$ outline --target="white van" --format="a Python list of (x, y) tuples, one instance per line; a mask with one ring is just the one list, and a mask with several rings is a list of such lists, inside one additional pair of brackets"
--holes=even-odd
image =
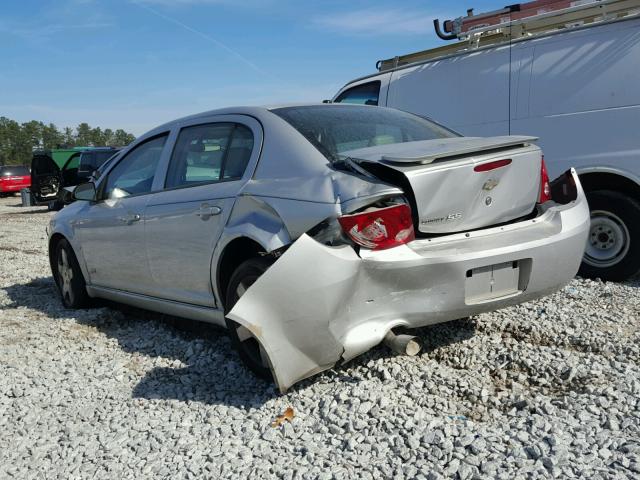
[(500, 43), (470, 48), (468, 42), (458, 42), (466, 47), (451, 54), (443, 47), (378, 62), (379, 73), (352, 81), (338, 92), (332, 102), (359, 103), (392, 107), (432, 118), (468, 136), (514, 135), (525, 134), (539, 137), (551, 179), (572, 167), (576, 168), (588, 196), (592, 218), (591, 230), (580, 272), (584, 276), (615, 280), (622, 280), (640, 271), (640, 17), (634, 13), (627, 16)]

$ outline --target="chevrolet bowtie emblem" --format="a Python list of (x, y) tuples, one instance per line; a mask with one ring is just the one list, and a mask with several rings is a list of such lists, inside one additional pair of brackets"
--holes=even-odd
[(482, 188), (483, 188), (483, 190), (489, 191), (495, 188), (499, 183), (499, 181), (494, 179), (490, 179), (486, 181)]

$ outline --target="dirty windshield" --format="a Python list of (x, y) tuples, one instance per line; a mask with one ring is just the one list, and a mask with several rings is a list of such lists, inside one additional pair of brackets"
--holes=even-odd
[(362, 148), (388, 144), (456, 137), (456, 133), (425, 118), (397, 110), (387, 108), (346, 105), (318, 105), (314, 106), (288, 107), (272, 110), (294, 127), (331, 161), (339, 160), (342, 152)]

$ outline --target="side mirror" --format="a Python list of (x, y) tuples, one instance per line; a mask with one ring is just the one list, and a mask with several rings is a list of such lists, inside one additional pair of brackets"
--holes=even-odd
[(96, 201), (96, 190), (94, 182), (89, 182), (80, 184), (76, 187), (73, 193), (73, 197), (75, 200), (90, 201)]

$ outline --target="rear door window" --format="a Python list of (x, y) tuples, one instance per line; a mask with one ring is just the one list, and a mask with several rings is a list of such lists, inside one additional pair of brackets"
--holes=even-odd
[(378, 105), (381, 82), (379, 80), (367, 83), (358, 85), (342, 92), (334, 101), (334, 103), (346, 103), (364, 105), (372, 105), (376, 106)]
[(251, 155), (253, 147), (253, 134), (247, 126), (231, 123), (212, 123), (183, 128), (180, 132), (171, 159), (165, 183), (165, 188), (172, 188), (183, 187), (229, 180), (240, 179), (243, 175)]

